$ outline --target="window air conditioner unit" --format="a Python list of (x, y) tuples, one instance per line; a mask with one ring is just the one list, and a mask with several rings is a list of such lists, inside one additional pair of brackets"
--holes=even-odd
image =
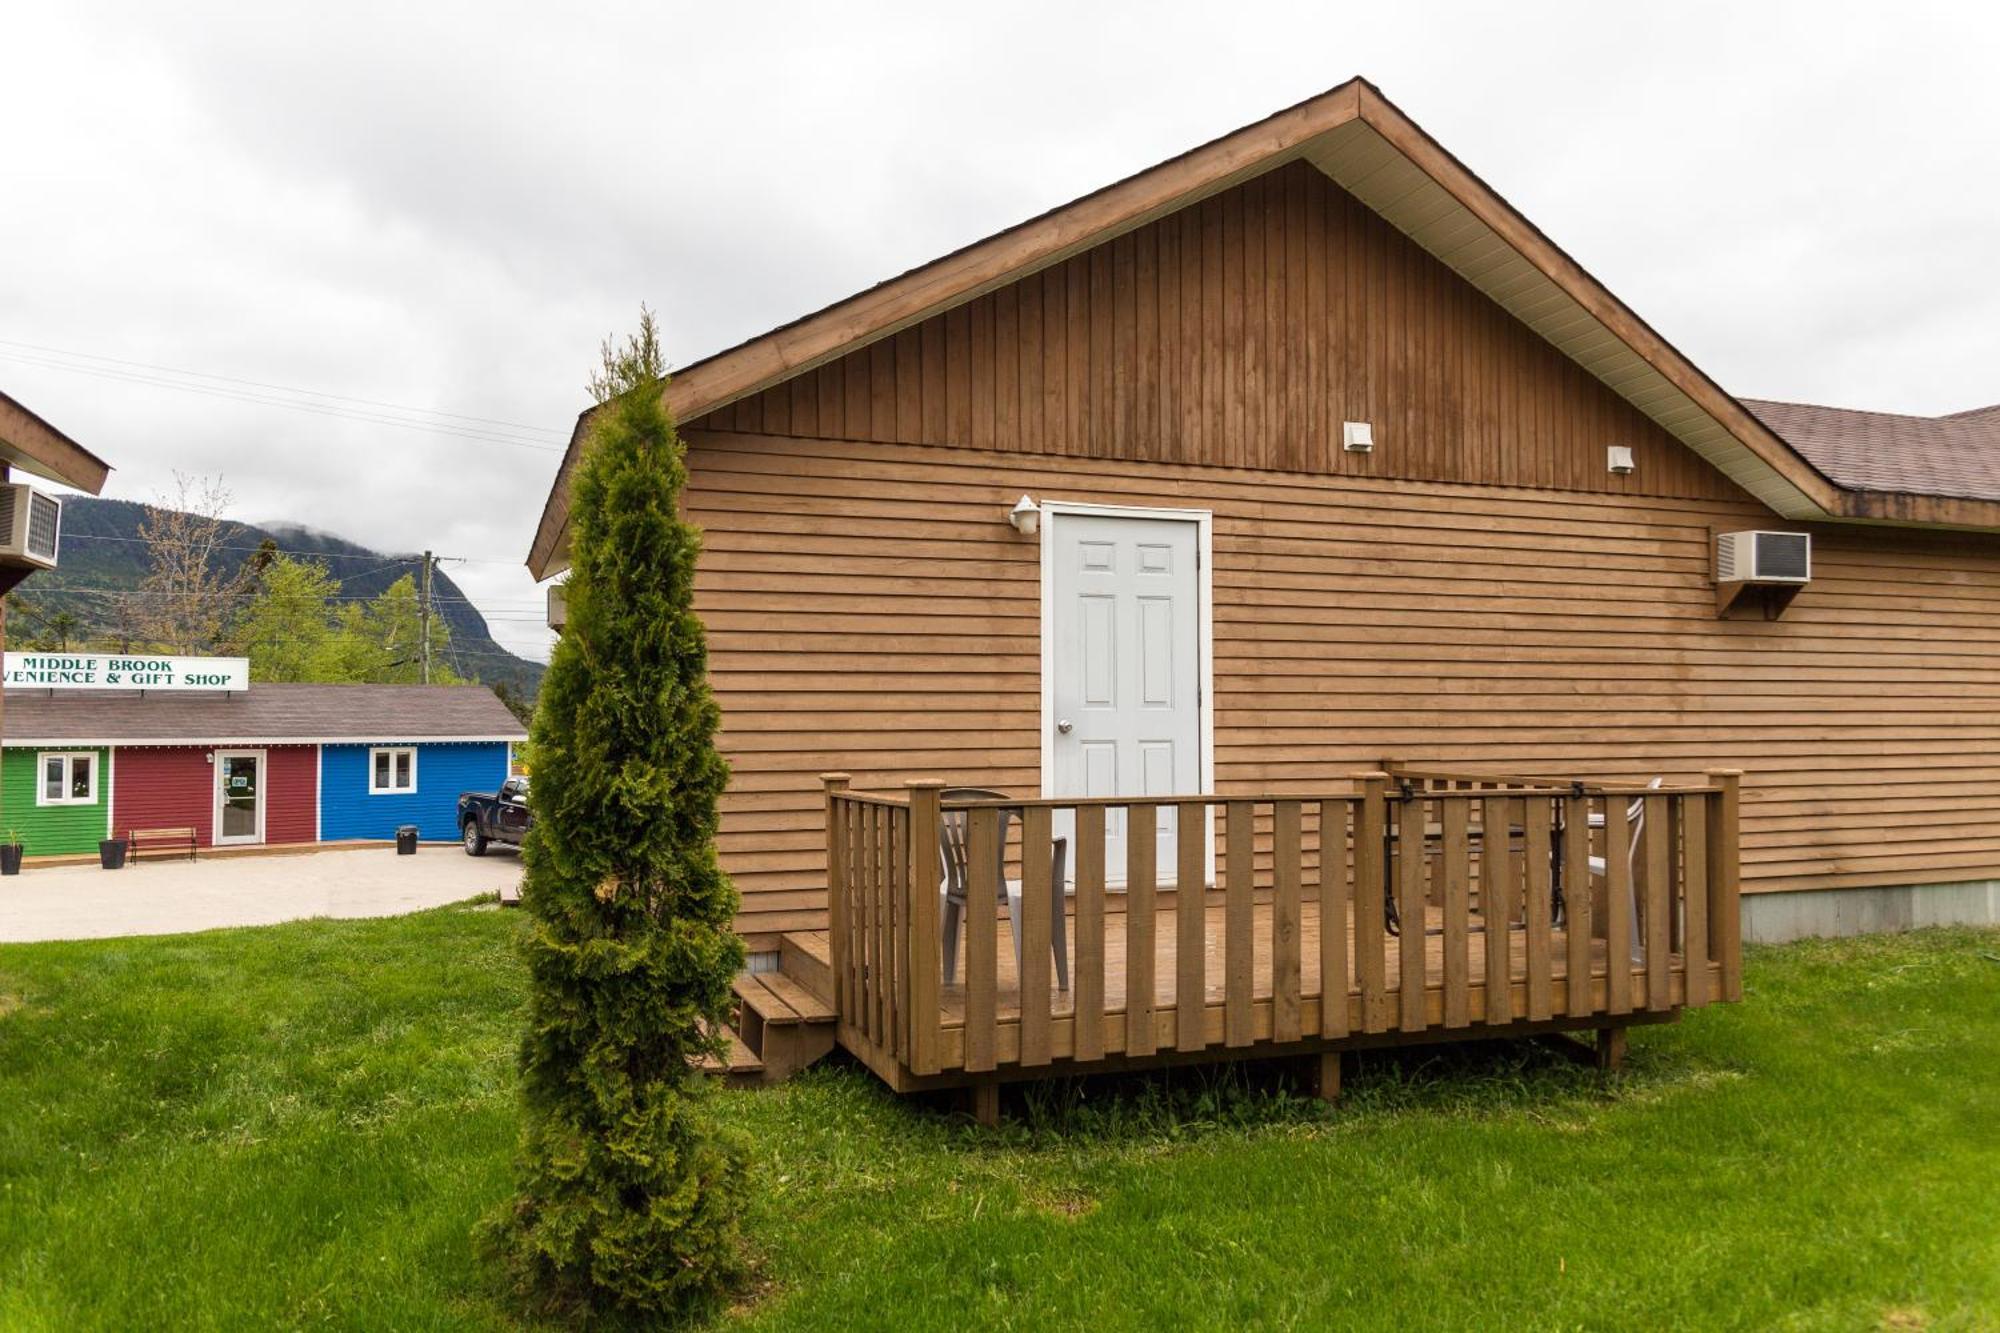
[(1804, 585), (1810, 580), (1811, 535), (1804, 533), (1756, 530), (1717, 534), (1716, 579), (1719, 584), (1734, 583), (1769, 585)]
[(25, 484), (0, 483), (0, 564), (38, 568), (55, 568), (58, 561), (62, 505), (59, 499)]
[(549, 586), (547, 590), (547, 623), (550, 629), (560, 632), (565, 626), (567, 617), (565, 584), (557, 583)]

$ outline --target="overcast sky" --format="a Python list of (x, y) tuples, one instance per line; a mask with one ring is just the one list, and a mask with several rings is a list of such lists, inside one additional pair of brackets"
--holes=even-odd
[[(511, 647), (544, 657), (538, 594), (521, 564), (603, 333), (630, 328), (641, 300), (660, 311), (669, 359), (684, 364), (1362, 73), (1730, 391), (1930, 415), (2000, 401), (2000, 12), (1989, 6), (1378, 4), (592, 4), (31, 5), (3, 0), (0, 33), (10, 60), (0, 87), (0, 385), (116, 466), (107, 494), (149, 499), (176, 470), (225, 475), (242, 519), (304, 522), (389, 551), (438, 550)], [(247, 400), (289, 396), (258, 385), (320, 392), (314, 413)]]

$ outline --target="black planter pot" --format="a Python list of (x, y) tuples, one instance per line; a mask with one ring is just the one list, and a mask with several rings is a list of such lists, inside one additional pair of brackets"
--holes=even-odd
[(108, 838), (100, 840), (100, 859), (101, 867), (106, 870), (115, 870), (122, 869), (126, 862), (128, 846), (126, 840)]
[(16, 842), (0, 844), (0, 875), (16, 875), (20, 873), (24, 851), (24, 844)]

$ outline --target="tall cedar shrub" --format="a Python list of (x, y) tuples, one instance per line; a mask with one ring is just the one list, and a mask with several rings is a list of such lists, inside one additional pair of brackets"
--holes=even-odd
[(740, 898), (718, 864), (714, 840), (727, 767), (713, 743), (719, 713), (706, 678), (705, 632), (691, 605), (699, 532), (679, 515), (685, 452), (661, 396), (665, 378), (652, 315), (643, 311), (640, 330), (621, 347), (605, 342), (603, 369), (590, 386), (601, 406), (573, 480), (567, 626), (552, 656), (531, 730), (535, 820), (523, 846), (530, 1003), (521, 1061), (524, 1119), (517, 1164), (519, 1195), (488, 1224), (486, 1236), (526, 1298), (546, 1309), (682, 1318), (709, 1310), (741, 1274), (739, 1219), (747, 1193), (745, 1149), (705, 1114), (709, 1080), (692, 1065), (718, 1048), (727, 1004), (745, 953), (731, 926)]

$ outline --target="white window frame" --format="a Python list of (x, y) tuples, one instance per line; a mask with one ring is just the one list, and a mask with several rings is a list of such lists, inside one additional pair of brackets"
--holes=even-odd
[[(398, 746), (378, 746), (370, 748), (368, 760), (368, 791), (371, 796), (382, 795), (412, 795), (418, 792), (418, 747), (411, 745)], [(392, 781), (395, 773), (395, 756), (401, 754), (409, 755), (409, 783), (407, 787), (377, 785), (377, 756), (386, 754), (390, 756), (389, 770)]]
[[(36, 766), (36, 806), (77, 806), (94, 805), (98, 802), (102, 763), (102, 757), (94, 750), (46, 751), (37, 753)], [(80, 758), (88, 759), (90, 779), (88, 796), (82, 797), (66, 795), (54, 798), (48, 797), (46, 779), (48, 760), (59, 759), (64, 762), (62, 788), (68, 794), (73, 780), (74, 761)]]

